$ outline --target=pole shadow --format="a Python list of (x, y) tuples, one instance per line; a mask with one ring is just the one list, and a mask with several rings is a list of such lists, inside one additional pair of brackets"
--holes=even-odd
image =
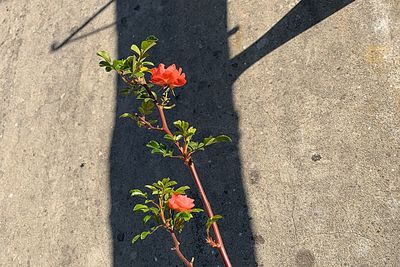
[[(118, 49), (119, 57), (128, 56), (132, 42), (137, 43), (152, 33), (160, 39), (152, 54), (152, 62), (162, 62), (167, 65), (175, 63), (185, 71), (189, 83), (183, 88), (176, 89), (177, 97), (177, 108), (167, 112), (167, 118), (170, 124), (177, 119), (186, 120), (198, 129), (199, 138), (224, 133), (232, 136), (233, 143), (216, 145), (205, 152), (199, 152), (194, 158), (206, 190), (216, 214), (221, 214), (225, 217), (220, 224), (221, 233), (234, 266), (256, 266), (253, 240), (246, 198), (242, 181), (240, 160), (237, 145), (239, 140), (238, 119), (233, 105), (231, 86), (226, 68), (229, 63), (226, 17), (226, 1), (207, 0), (190, 2), (184, 1), (131, 1), (117, 0), (118, 32), (119, 36)], [(178, 160), (161, 158), (157, 155), (151, 155), (145, 145), (151, 139), (160, 140), (161, 135), (137, 127), (130, 122), (116, 118), (110, 157), (110, 182), (112, 202), (111, 223), (114, 240), (114, 266), (181, 266), (179, 259), (170, 250), (172, 243), (168, 235), (160, 232), (133, 246), (130, 243), (133, 235), (145, 229), (138, 217), (134, 216), (132, 210), (133, 204), (128, 195), (129, 189), (140, 187), (166, 176), (195, 188), (189, 170)], [(205, 224), (206, 218), (203, 214), (200, 220), (193, 220), (180, 238), (182, 242), (182, 250), (187, 257), (195, 256), (196, 266), (222, 266), (219, 255), (205, 243)], [(117, 100), (117, 115), (131, 110), (134, 100), (120, 97)], [(195, 197), (197, 205), (202, 205), (195, 189), (188, 194)]]
[[(200, 152), (194, 156), (202, 180), (215, 212), (224, 216), (220, 224), (221, 231), (229, 255), (234, 266), (257, 266), (254, 248), (254, 241), (243, 181), (238, 143), (240, 139), (237, 114), (234, 107), (232, 92), (232, 86), (235, 81), (247, 68), (272, 51), (354, 1), (352, 0), (325, 1), (303, 0), (265, 34), (250, 47), (232, 59), (229, 58), (228, 35), (235, 33), (227, 31), (227, 0), (171, 1), (165, 0), (139, 1), (117, 0), (118, 57), (124, 57), (130, 54), (130, 44), (139, 42), (150, 34), (156, 35), (160, 41), (152, 53), (152, 62), (162, 62), (167, 65), (175, 63), (187, 73), (188, 85), (183, 89), (177, 89), (177, 108), (167, 113), (167, 118), (170, 123), (177, 119), (184, 119), (197, 127), (199, 137), (224, 133), (232, 137), (234, 143), (216, 145), (205, 152)], [(142, 223), (132, 212), (133, 202), (129, 195), (129, 190), (143, 186), (166, 176), (195, 188), (189, 172), (181, 162), (170, 159), (163, 159), (156, 155), (151, 155), (145, 145), (150, 139), (160, 140), (159, 133), (148, 132), (138, 128), (129, 121), (117, 118), (122, 113), (132, 111), (134, 100), (117, 96), (115, 123), (110, 154), (110, 181), (111, 207), (110, 222), (113, 238), (113, 265), (118, 267), (127, 266), (181, 266), (179, 260), (169, 249), (172, 243), (167, 234), (160, 232), (133, 246), (131, 242), (133, 235), (145, 229)], [(217, 253), (204, 243), (204, 224), (206, 219), (204, 215), (200, 220), (192, 221), (181, 238), (183, 253), (189, 257), (196, 256), (196, 266), (223, 266)], [(189, 195), (196, 197), (196, 204), (201, 202), (194, 189)], [(123, 86), (119, 81), (118, 88)]]

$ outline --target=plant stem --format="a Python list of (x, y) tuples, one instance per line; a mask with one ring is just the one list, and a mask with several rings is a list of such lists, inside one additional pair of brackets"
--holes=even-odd
[(159, 198), (159, 202), (160, 216), (166, 229), (170, 234), (172, 238), (174, 243), (174, 247), (171, 249), (175, 251), (178, 256), (185, 265), (189, 267), (193, 267), (193, 263), (188, 261), (187, 259), (180, 250), (180, 243), (177, 238), (176, 235), (170, 225), (165, 218), (165, 216), (162, 208), (164, 204), (163, 201), (163, 197), (164, 193), (163, 191)]
[(183, 254), (180, 250), (180, 244), (173, 230), (169, 229), (168, 230), (173, 240), (174, 244), (174, 248), (172, 248), (176, 253), (181, 260), (187, 267), (193, 267), (193, 263), (188, 260)]
[[(194, 162), (190, 159), (188, 166), (200, 195), (203, 204), (209, 218), (214, 216), (214, 214), (203, 187), (200, 179), (197, 172)], [(223, 240), (216, 222), (215, 222), (211, 224), (218, 245), (217, 248), (223, 260), (225, 266), (228, 267), (232, 267), (229, 257), (224, 246)]]
[[(214, 216), (212, 208), (209, 202), (197, 172), (196, 168), (192, 159), (190, 158), (186, 164), (189, 168), (198, 190), (203, 204), (209, 218)], [(212, 228), (215, 235), (216, 240), (218, 244), (217, 248), (221, 256), (226, 267), (232, 267), (229, 257), (224, 246), (223, 240), (216, 222), (212, 223)], [(156, 104), (160, 117), (162, 123), (162, 127), (168, 135), (173, 136), (172, 132), (169, 129), (167, 124), (163, 106), (159, 104)], [(178, 141), (176, 144), (181, 152), (184, 152)]]

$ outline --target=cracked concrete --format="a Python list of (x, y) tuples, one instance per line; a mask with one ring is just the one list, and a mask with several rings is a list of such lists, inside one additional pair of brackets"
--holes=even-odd
[[(268, 53), (245, 70), (233, 85), (233, 101), (239, 120), (239, 148), (242, 176), (251, 223), (257, 266), (400, 266), (400, 39), (400, 2), (395, 0), (365, 0), (352, 3)], [(52, 44), (61, 42), (108, 1), (92, 0), (88, 1), (8, 0), (0, 2), (0, 102), (0, 243), (0, 266), (112, 266), (113, 257), (112, 236), (109, 223), (110, 204), (109, 155), (115, 115), (115, 79), (97, 67), (96, 51), (101, 48), (110, 50), (114, 58), (117, 54), (118, 33), (112, 23), (117, 20), (114, 3), (88, 24), (77, 37), (84, 36), (68, 43), (56, 52), (51, 50)], [(230, 58), (238, 56), (300, 3), (294, 0), (262, 1), (227, 1)], [(141, 266), (136, 248), (128, 247), (131, 260)], [(270, 43), (263, 38), (254, 48), (261, 51)], [(159, 9), (159, 2), (152, 1), (152, 8)], [(239, 241), (243, 232), (232, 233)], [(224, 224), (228, 233), (231, 221)]]

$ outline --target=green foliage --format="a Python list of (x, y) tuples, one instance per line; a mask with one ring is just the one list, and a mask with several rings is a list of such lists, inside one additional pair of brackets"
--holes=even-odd
[(134, 212), (141, 211), (145, 213), (149, 211), (149, 207), (147, 205), (141, 204), (136, 204), (133, 209)]
[(154, 104), (151, 98), (145, 98), (142, 102), (141, 106), (139, 107), (139, 111), (143, 116), (148, 115), (152, 113), (155, 105)]
[(231, 138), (225, 135), (220, 135), (215, 137), (211, 136), (206, 138), (201, 142), (192, 141), (192, 139), (195, 134), (197, 130), (192, 126), (190, 126), (188, 122), (180, 120), (173, 122), (174, 126), (180, 131), (175, 132), (173, 136), (166, 135), (164, 137), (167, 141), (174, 142), (182, 138), (183, 138), (188, 147), (188, 153), (194, 152), (200, 150), (204, 150), (208, 146), (216, 143), (225, 142), (232, 142)]
[(189, 123), (181, 120), (179, 120), (174, 122), (173, 121), (174, 126), (178, 129), (179, 129), (181, 133), (185, 133), (188, 129), (189, 127)]
[(154, 35), (149, 35), (143, 42), (142, 40), (141, 47), (142, 53), (145, 53), (151, 48), (155, 45), (158, 40)]
[(174, 191), (177, 193), (182, 194), (186, 194), (186, 193), (185, 191), (190, 189), (190, 187), (188, 186), (184, 186), (180, 187)]
[(173, 151), (168, 149), (166, 145), (162, 143), (158, 143), (157, 141), (151, 140), (146, 146), (151, 149), (151, 153), (154, 154), (160, 154), (164, 156), (162, 157), (173, 157)]
[(151, 193), (151, 195), (138, 189), (132, 189), (130, 192), (132, 196), (144, 200), (144, 203), (138, 203), (133, 207), (133, 212), (145, 214), (142, 220), (144, 224), (150, 224), (152, 221), (155, 225), (149, 231), (145, 231), (135, 236), (132, 241), (132, 244), (139, 240), (143, 240), (159, 228), (164, 228), (168, 230), (172, 230), (178, 232), (182, 231), (185, 223), (190, 221), (193, 217), (192, 213), (198, 213), (204, 211), (199, 208), (193, 208), (192, 210), (183, 212), (176, 212), (170, 209), (168, 203), (173, 194), (185, 194), (186, 190), (190, 190), (190, 186), (182, 186), (175, 189), (177, 182), (172, 180), (169, 178), (164, 178), (156, 182), (145, 186)]
[(147, 193), (143, 193), (141, 190), (137, 189), (134, 189), (130, 191), (132, 197), (133, 196), (139, 196), (143, 197), (147, 199), (147, 195), (148, 197)]
[(148, 236), (152, 234), (162, 226), (155, 226), (150, 229), (150, 231), (143, 231), (142, 233), (135, 235), (133, 239), (132, 240), (132, 244), (133, 244), (139, 240), (139, 239), (143, 240)]
[(221, 215), (214, 215), (214, 216), (209, 218), (206, 223), (206, 230), (208, 236), (209, 234), (209, 230), (212, 224), (217, 221), (223, 218)]
[(225, 135), (218, 135), (220, 136), (212, 137), (212, 136), (205, 138), (204, 139), (202, 143), (203, 145), (204, 143), (204, 147), (209, 146), (209, 145), (221, 142), (230, 142), (232, 141), (231, 138)]
[(152, 62), (146, 60), (149, 54), (148, 53), (149, 49), (156, 45), (158, 40), (155, 36), (148, 36), (141, 44), (140, 49), (137, 45), (133, 44), (131, 48), (135, 54), (126, 58), (127, 59), (112, 60), (107, 51), (97, 51), (97, 55), (104, 59), (99, 62), (100, 67), (104, 67), (107, 72), (114, 70), (119, 74), (123, 76), (127, 75), (131, 80), (135, 84), (141, 84), (138, 79), (144, 77), (146, 72), (150, 72), (148, 66), (155, 66)]
[(134, 114), (128, 113), (124, 113), (120, 115), (119, 118), (129, 118), (135, 121), (139, 120), (138, 119), (136, 115)]

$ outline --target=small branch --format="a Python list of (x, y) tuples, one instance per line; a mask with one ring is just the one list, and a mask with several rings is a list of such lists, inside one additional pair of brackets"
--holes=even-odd
[(143, 126), (147, 127), (149, 129), (154, 130), (163, 131), (163, 128), (153, 126), (152, 124), (145, 119), (146, 118), (142, 116), (138, 116), (139, 121), (141, 122)]
[(194, 266), (193, 263), (188, 260), (183, 254), (180, 250), (180, 244), (173, 230), (169, 229), (168, 230), (172, 238), (174, 243), (174, 247), (172, 248), (184, 264), (188, 267), (192, 267)]
[(156, 104), (157, 101), (152, 92), (149, 86), (145, 83), (141, 85), (146, 89), (146, 90), (149, 95), (149, 97), (153, 99), (153, 100)]
[(162, 191), (162, 193), (159, 198), (160, 216), (166, 229), (170, 234), (173, 240), (174, 244), (174, 248), (171, 249), (174, 250), (178, 256), (185, 265), (189, 267), (193, 267), (193, 264), (188, 260), (187, 259), (180, 250), (180, 244), (175, 234), (168, 221), (166, 220), (163, 209), (164, 202), (162, 196), (164, 195)]
[[(197, 188), (199, 192), (202, 202), (209, 218), (213, 217), (214, 215), (213, 211), (207, 197), (205, 192), (193, 161), (191, 159), (188, 165), (188, 166), (193, 177)], [(219, 230), (218, 226), (216, 222), (214, 222), (211, 226), (215, 235), (216, 240), (217, 242), (216, 247), (220, 253), (221, 256), (226, 267), (232, 267), (229, 257), (226, 251), (224, 246), (222, 237)]]
[[(164, 107), (161, 104), (157, 103), (156, 102), (156, 107), (159, 113), (162, 124), (162, 128), (165, 133), (172, 137), (174, 137), (174, 136), (170, 130), (167, 123), (164, 111)], [(180, 141), (175, 141), (174, 143), (184, 157), (185, 157), (185, 155), (184, 151), (179, 142)]]
[(122, 73), (123, 72), (118, 71), (120, 72), (117, 72), (125, 83), (128, 85), (133, 85), (133, 82), (128, 80)]

